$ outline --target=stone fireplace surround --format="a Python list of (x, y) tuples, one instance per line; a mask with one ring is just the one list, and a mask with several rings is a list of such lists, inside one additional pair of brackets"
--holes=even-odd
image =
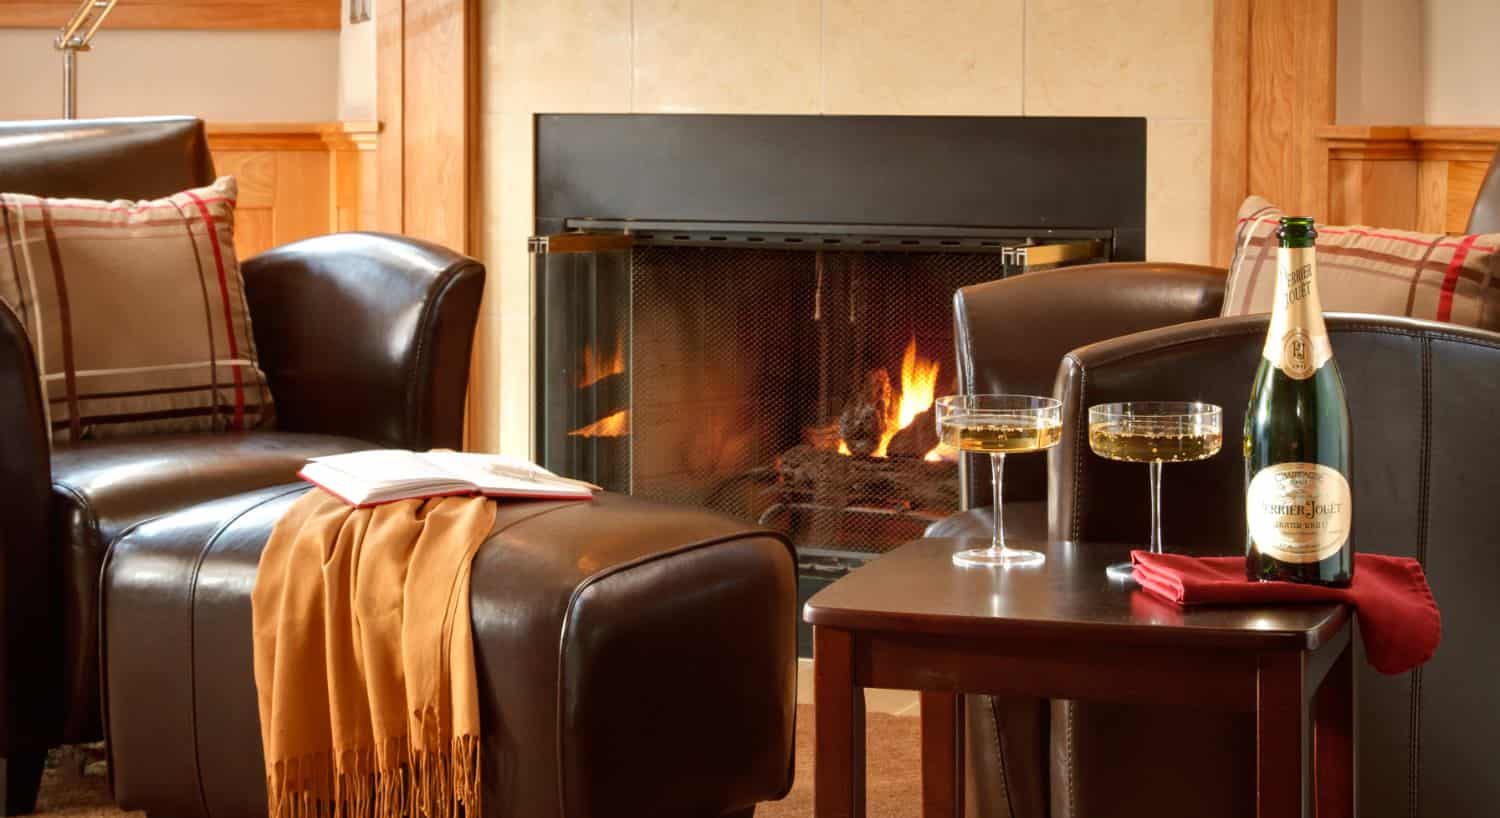
[(478, 337), (471, 401), (471, 447), (527, 455), (532, 447), (531, 299), (525, 239), (534, 229), (533, 117), (548, 112), (1093, 116), (1138, 116), (1147, 118), (1147, 259), (1204, 263), (1208, 256), (1208, 165), (1213, 4), (1196, 0), (966, 0), (938, 4), (896, 0), (768, 0), (746, 3), (668, 0), (481, 0), (481, 23), (480, 218), (476, 250), (491, 269)]

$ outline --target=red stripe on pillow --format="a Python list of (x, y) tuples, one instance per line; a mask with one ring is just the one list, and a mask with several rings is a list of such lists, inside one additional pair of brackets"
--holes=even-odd
[(1443, 282), (1435, 319), (1442, 322), (1451, 322), (1452, 303), (1457, 284), (1461, 276), (1462, 266), (1470, 249), (1476, 242), (1478, 235), (1468, 235), (1460, 242), (1449, 265)]
[[(1425, 247), (1429, 246), (1429, 242), (1418, 238), (1397, 235), (1389, 233), (1349, 228), (1324, 227), (1318, 228), (1318, 232), (1333, 235), (1352, 234), (1366, 237), (1392, 240)], [(1462, 242), (1456, 240), (1452, 243), (1440, 242), (1435, 246), (1442, 247), (1458, 247)], [(1494, 252), (1497, 248), (1493, 246), (1478, 245), (1478, 249), (1484, 252)], [(1472, 245), (1477, 236), (1471, 235), (1462, 239)]]
[[(229, 293), (224, 263), (214, 220), (202, 198), (188, 190), (185, 194), (195, 202), (207, 228), (207, 232), (214, 254), (228, 340), (228, 349), (231, 359), (239, 357), (234, 331)], [(243, 430), (245, 406), (242, 375), (239, 364), (231, 365), (235, 386), (235, 407), (232, 429)]]

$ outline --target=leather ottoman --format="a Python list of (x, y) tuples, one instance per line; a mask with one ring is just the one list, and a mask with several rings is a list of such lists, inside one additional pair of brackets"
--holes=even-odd
[[(501, 503), (494, 531), (474, 559), (471, 600), (484, 731), (483, 772), (485, 814), (502, 818), (613, 816), (749, 816), (757, 802), (780, 798), (790, 788), (795, 704), (796, 579), (794, 550), (779, 536), (706, 512), (603, 494), (590, 503)], [(308, 488), (301, 484), (261, 490), (201, 505), (139, 525), (116, 542), (105, 562), (101, 592), (104, 705), (114, 791), (119, 805), (161, 818), (265, 818), (266, 799), (252, 654), (250, 599), (260, 552), (280, 514)]]

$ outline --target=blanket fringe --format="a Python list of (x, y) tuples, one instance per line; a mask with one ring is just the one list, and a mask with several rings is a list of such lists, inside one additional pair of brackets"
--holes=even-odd
[(404, 737), (387, 740), (379, 746), (341, 752), (336, 762), (332, 753), (316, 753), (275, 763), (267, 780), (268, 818), (478, 818), (482, 813), (480, 777), (481, 748), (479, 735), (455, 736), (446, 751), (418, 750)]

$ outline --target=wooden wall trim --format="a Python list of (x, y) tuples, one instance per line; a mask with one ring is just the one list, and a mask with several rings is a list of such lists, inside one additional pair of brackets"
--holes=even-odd
[(1421, 159), (1489, 162), (1500, 142), (1500, 127), (1397, 126), (1334, 125), (1318, 129), (1317, 136), (1324, 143), (1331, 159)]
[(1211, 158), (1210, 249), (1212, 262), (1227, 265), (1232, 253), (1236, 211), (1246, 195), (1262, 195), (1288, 209), (1319, 216), (1328, 209), (1328, 157), (1317, 136), (1318, 130), (1334, 121), (1337, 47), (1337, 0), (1215, 0)]
[(322, 151), (343, 149), (369, 151), (375, 150), (380, 127), (376, 122), (299, 123), (246, 123), (216, 122), (206, 123), (205, 128), (211, 148), (215, 150), (299, 150)]
[[(122, 0), (112, 12), (104, 29), (205, 29), (339, 29), (341, 21), (341, 0)], [(81, 4), (77, 0), (3, 0), (0, 4), (0, 28), (61, 28)]]
[(237, 177), (239, 194), (235, 215), (235, 248), (241, 259), (299, 239), (336, 232), (374, 228), (378, 189), (373, 178), (378, 124), (369, 122), (305, 123), (213, 123), (206, 125), (209, 146), (217, 172)]
[(1326, 221), (1339, 224), (1364, 224), (1434, 233), (1458, 233), (1464, 231), (1481, 183), (1500, 144), (1500, 127), (1402, 126), (1333, 125), (1317, 130), (1321, 154), (1327, 159), (1330, 206)]
[(1232, 254), (1235, 231), (1234, 214), (1248, 194), (1249, 101), (1250, 16), (1251, 0), (1215, 0), (1213, 34), (1211, 140), (1210, 255), (1214, 263), (1226, 265)]

